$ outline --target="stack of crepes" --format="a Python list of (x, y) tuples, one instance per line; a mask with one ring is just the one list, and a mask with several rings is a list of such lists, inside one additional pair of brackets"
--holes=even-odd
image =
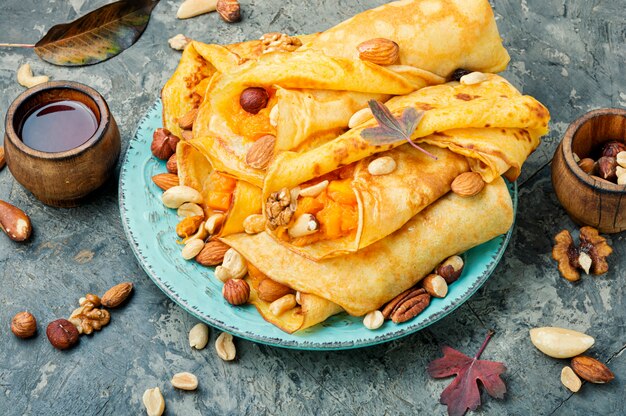
[[(441, 261), (507, 232), (513, 222), (512, 200), (502, 177), (515, 181), (524, 162), (547, 131), (549, 112), (532, 97), (522, 95), (501, 76), (491, 74), (504, 69), (510, 59), (501, 41), (488, 0), (402, 0), (364, 12), (322, 33), (295, 37), (273, 34), (262, 40), (224, 46), (193, 42), (185, 48), (179, 67), (162, 90), (164, 127), (184, 138), (176, 148), (180, 183), (201, 191), (207, 216), (220, 211), (227, 218), (215, 236), (239, 252), (248, 262), (251, 300), (265, 319), (290, 333), (316, 324), (343, 310), (358, 317), (378, 308), (418, 282)], [(363, 130), (379, 125), (370, 113), (363, 112), (355, 126), (353, 113), (368, 107), (368, 100), (382, 101), (396, 118), (411, 107), (424, 114), (410, 139), (437, 157), (436, 161), (402, 140), (384, 145), (374, 145), (360, 136)], [(298, 306), (276, 317), (255, 292), (260, 282), (267, 277), (298, 292)], [(392, 39), (399, 47), (399, 59), (392, 65), (379, 65), (359, 58), (358, 44), (376, 38)], [(487, 186), (477, 195), (466, 199), (449, 191), (456, 176), (471, 171), (479, 173)], [(256, 115), (246, 112), (240, 105), (240, 94), (249, 87), (264, 88), (270, 100)], [(272, 137), (268, 167), (249, 164), (246, 157), (260, 138)], [(304, 214), (315, 216), (319, 231), (305, 236), (292, 236), (289, 229)], [(385, 175), (372, 175), (367, 168), (372, 160), (385, 155), (394, 160), (396, 168)], [(482, 82), (470, 85), (448, 80), (456, 69), (485, 73)], [(265, 215), (266, 231), (253, 235), (244, 233), (243, 221), (253, 214)], [(195, 117), (192, 131), (183, 132), (177, 120), (191, 112)], [(300, 192), (317, 185), (318, 193)]]

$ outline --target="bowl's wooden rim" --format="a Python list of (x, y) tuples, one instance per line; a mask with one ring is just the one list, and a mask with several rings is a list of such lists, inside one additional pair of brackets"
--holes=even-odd
[(600, 108), (586, 113), (570, 124), (565, 133), (561, 145), (561, 150), (566, 164), (570, 171), (582, 182), (594, 189), (605, 193), (626, 194), (626, 185), (620, 185), (605, 181), (596, 180), (582, 170), (574, 159), (572, 147), (573, 138), (578, 130), (589, 121), (597, 117), (610, 115), (622, 117), (626, 119), (626, 110), (617, 108)]
[[(53, 160), (62, 160), (77, 157), (95, 145), (103, 139), (111, 121), (110, 111), (106, 102), (102, 96), (94, 89), (86, 85), (72, 81), (50, 81), (28, 89), (19, 95), (12, 103), (7, 112), (5, 122), (5, 133), (9, 141), (22, 152), (36, 159)], [(19, 107), (25, 102), (34, 96), (44, 91), (56, 90), (57, 89), (65, 89), (74, 90), (86, 95), (94, 101), (98, 108), (100, 113), (100, 118), (97, 130), (94, 133), (87, 141), (79, 146), (66, 151), (58, 152), (45, 152), (34, 149), (25, 145), (14, 128), (14, 118)]]

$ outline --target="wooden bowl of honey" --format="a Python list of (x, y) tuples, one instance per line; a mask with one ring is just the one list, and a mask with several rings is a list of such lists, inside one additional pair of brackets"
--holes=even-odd
[(608, 172), (612, 169), (619, 173), (620, 168), (613, 165), (608, 168), (603, 158), (611, 158), (626, 148), (626, 109), (605, 108), (588, 112), (570, 125), (556, 151), (552, 161), (552, 182), (558, 199), (571, 218), (578, 224), (592, 226), (604, 233), (614, 233), (626, 230), (626, 185), (615, 183), (619, 182), (613, 172), (609, 178)]
[(6, 116), (4, 145), (7, 165), (15, 179), (45, 204), (61, 207), (70, 207), (78, 205), (104, 184), (114, 171), (120, 152), (120, 136), (118, 128), (105, 100), (97, 91), (80, 83), (65, 81), (56, 81), (42, 84), (29, 89), (17, 97), (9, 108)]

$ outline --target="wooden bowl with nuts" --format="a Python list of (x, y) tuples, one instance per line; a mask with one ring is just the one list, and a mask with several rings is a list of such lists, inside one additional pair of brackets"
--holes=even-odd
[(83, 84), (67, 81), (57, 81), (44, 83), (28, 89), (18, 96), (7, 110), (4, 145), (7, 165), (15, 179), (45, 204), (62, 207), (77, 206), (94, 191), (104, 184), (114, 171), (121, 150), (119, 130), (105, 100), (97, 91)]
[(605, 108), (588, 112), (570, 125), (552, 160), (552, 182), (558, 199), (569, 215), (576, 223), (591, 226), (604, 233), (614, 233), (626, 230), (626, 109)]

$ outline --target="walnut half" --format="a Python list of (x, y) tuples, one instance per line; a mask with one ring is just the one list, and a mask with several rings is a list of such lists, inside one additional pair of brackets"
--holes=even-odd
[(80, 307), (74, 310), (68, 320), (75, 326), (80, 334), (90, 334), (95, 330), (99, 330), (104, 326), (108, 324), (110, 320), (110, 313), (104, 309), (98, 309), (90, 300), (81, 300)]
[(558, 233), (555, 237), (555, 245), (552, 251), (552, 256), (558, 263), (558, 269), (562, 276), (566, 279), (573, 282), (580, 280), (580, 274), (579, 269), (583, 269), (587, 273), (591, 272), (595, 275), (605, 274), (608, 270), (608, 264), (605, 258), (612, 253), (612, 248), (609, 246), (604, 237), (600, 236), (597, 230), (587, 226), (580, 229), (580, 244), (577, 246), (568, 230), (564, 230)]
[(295, 50), (299, 48), (302, 44), (301, 40), (296, 37), (292, 37), (282, 33), (276, 32), (265, 33), (260, 39), (262, 44), (262, 53), (267, 53), (280, 51), (283, 52), (290, 52)]
[(286, 225), (290, 222), (295, 210), (291, 205), (291, 196), (290, 191), (286, 188), (284, 188), (279, 191), (272, 193), (268, 198), (266, 205), (266, 213), (268, 220), (268, 225), (271, 230), (274, 230), (280, 226)]

